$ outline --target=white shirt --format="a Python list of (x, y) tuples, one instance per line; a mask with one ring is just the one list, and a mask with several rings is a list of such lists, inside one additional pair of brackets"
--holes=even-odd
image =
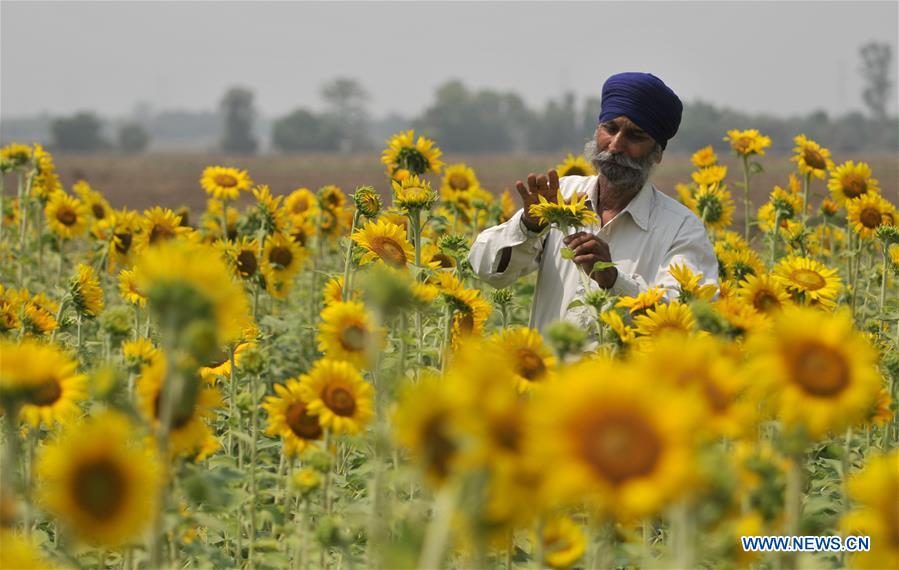
[[(592, 225), (585, 228), (607, 243), (618, 272), (617, 278), (610, 290), (614, 295), (633, 296), (652, 287), (665, 287), (668, 300), (677, 297), (678, 282), (668, 273), (669, 265), (685, 263), (694, 273), (703, 273), (701, 284), (718, 283), (718, 265), (716, 256), (701, 220), (686, 207), (647, 183), (621, 212), (605, 225)], [(540, 235), (530, 231), (522, 223), (522, 209), (505, 222), (481, 232), (472, 247), (468, 259), (476, 275), (494, 287), (503, 288), (535, 270), (539, 271), (528, 325), (543, 333), (548, 325), (560, 319), (568, 320), (583, 327), (587, 326), (583, 309), (566, 309), (574, 299), (584, 296), (585, 292), (575, 263), (560, 256), (563, 235), (555, 227)], [(587, 195), (592, 204), (597, 204), (597, 176), (568, 176), (560, 179), (560, 189), (564, 197), (570, 200), (572, 194)], [(497, 273), (502, 251), (511, 247), (511, 256), (505, 271)], [(598, 284), (591, 279), (590, 284), (598, 289)]]

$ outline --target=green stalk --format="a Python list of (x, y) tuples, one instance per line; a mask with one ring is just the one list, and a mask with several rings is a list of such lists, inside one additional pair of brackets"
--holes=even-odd
[(882, 266), (881, 285), (879, 303), (879, 312), (881, 323), (882, 333), (887, 335), (889, 324), (888, 326), (884, 309), (886, 297), (886, 286), (888, 278), (888, 255), (887, 257), (888, 244), (886, 241), (882, 241)]
[[(460, 493), (455, 485), (448, 483), (441, 488), (436, 497), (434, 507), (434, 516), (427, 527), (418, 566), (420, 568), (434, 569), (441, 568), (450, 533), (452, 518)], [(538, 537), (537, 544), (542, 542)]]
[(811, 172), (804, 177), (803, 182), (803, 215), (802, 219), (804, 224), (807, 220), (809, 215), (809, 193)]
[(344, 277), (342, 291), (342, 299), (345, 303), (350, 297), (350, 274), (352, 263), (352, 257), (353, 247), (352, 234), (354, 233), (359, 217), (359, 212), (357, 209), (354, 213), (352, 223), (350, 230), (350, 237), (347, 249), (344, 271)]
[[(258, 379), (256, 374), (251, 374), (251, 438), (250, 457), (250, 495), (255, 498), (257, 495), (257, 484), (256, 475), (257, 453), (258, 419), (258, 405), (256, 401)], [(255, 567), (254, 559), (255, 543), (257, 527), (257, 517), (256, 500), (250, 500), (250, 528), (248, 562), (248, 567), (251, 569)]]
[(742, 155), (742, 160), (744, 179), (744, 238), (747, 242), (749, 241), (750, 227), (750, 204), (749, 183), (750, 179), (748, 161), (748, 155)]

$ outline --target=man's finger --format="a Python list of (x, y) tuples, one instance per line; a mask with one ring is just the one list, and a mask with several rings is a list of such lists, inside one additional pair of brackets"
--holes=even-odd
[(567, 245), (571, 245), (573, 241), (586, 235), (586, 233), (582, 231), (579, 231), (575, 233), (564, 237), (563, 242)]
[(538, 191), (537, 179), (535, 173), (530, 173), (527, 178), (528, 190), (532, 193), (537, 193)]
[(541, 174), (536, 179), (537, 185), (539, 189), (542, 193), (546, 193), (549, 188), (548, 184), (547, 177)]
[(559, 188), (559, 177), (557, 172), (555, 169), (551, 169), (548, 173), (549, 188), (552, 192), (556, 192)]
[(597, 261), (602, 261), (597, 255), (591, 253), (591, 254), (576, 255), (573, 259), (574, 262), (579, 265), (587, 265), (592, 268), (592, 265)]
[(524, 184), (520, 180), (516, 182), (516, 189), (521, 197), (524, 206), (528, 205), (529, 201), (529, 195), (527, 190)]

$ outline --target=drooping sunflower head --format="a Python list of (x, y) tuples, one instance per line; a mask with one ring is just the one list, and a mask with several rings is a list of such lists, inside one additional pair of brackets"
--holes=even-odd
[(360, 264), (365, 264), (371, 261), (378, 260), (392, 267), (403, 268), (414, 260), (414, 252), (411, 244), (407, 241), (405, 228), (394, 223), (382, 220), (368, 222), (361, 228), (352, 234), (352, 240), (366, 251), (360, 259)]
[(323, 439), (324, 432), (317, 415), (310, 413), (308, 406), (309, 402), (304, 398), (299, 380), (295, 379), (289, 379), (283, 384), (274, 384), (275, 395), (267, 397), (262, 407), (268, 414), (268, 425), (266, 433), (273, 436), (279, 436), (282, 440), (285, 451), (288, 455), (296, 455), (301, 453), (316, 442)]
[[(605, 360), (591, 360), (563, 371), (557, 381), (547, 385), (541, 392), (541, 405), (534, 406), (530, 425), (532, 458), (537, 464), (554, 466), (545, 475), (545, 484), (540, 497), (555, 505), (586, 500), (596, 509), (622, 519), (653, 514), (685, 490), (689, 479), (692, 451), (692, 428), (702, 415), (701, 404), (695, 394), (671, 390), (638, 371), (633, 365)], [(670, 413), (660, 414), (659, 409), (667, 409)]]
[(316, 362), (308, 373), (300, 376), (301, 393), (308, 403), (308, 412), (317, 416), (321, 426), (337, 434), (343, 433), (354, 434), (360, 432), (367, 424), (373, 415), (373, 388), (349, 362), (323, 359)]
[[(231, 272), (222, 258), (211, 246), (179, 240), (171, 240), (145, 251), (135, 266), (135, 281), (138, 289), (146, 294), (150, 308), (166, 325), (174, 330), (186, 330), (192, 325), (200, 327), (208, 334), (214, 334), (213, 346), (222, 346), (241, 337), (242, 332), (249, 318), (249, 306), (242, 286), (233, 280)], [(199, 354), (201, 362), (207, 359)]]
[(811, 437), (818, 438), (830, 431), (837, 433), (865, 418), (878, 392), (881, 382), (877, 366), (877, 353), (862, 335), (854, 330), (852, 316), (845, 310), (834, 314), (803, 307), (793, 307), (783, 310), (774, 320), (771, 331), (751, 337), (747, 347), (754, 360), (751, 364), (769, 392), (774, 412), (787, 427), (799, 429)]
[(870, 193), (876, 194), (880, 191), (878, 181), (872, 177), (871, 167), (866, 163), (849, 160), (837, 167), (831, 173), (828, 183), (828, 187), (836, 203), (844, 206), (846, 202)]
[(383, 348), (384, 340), (383, 332), (374, 325), (372, 318), (362, 303), (351, 301), (345, 302), (341, 301), (330, 304), (322, 312), (318, 335), (318, 348), (330, 359), (350, 362), (358, 368), (365, 368), (373, 362), (377, 352)]
[(713, 149), (712, 144), (696, 151), (691, 157), (691, 161), (693, 165), (700, 169), (715, 166), (718, 159), (716, 154)]
[(91, 266), (79, 263), (74, 276), (70, 279), (69, 286), (75, 308), (82, 317), (89, 318), (96, 318), (104, 309), (104, 295), (98, 277)]
[(537, 331), (526, 327), (515, 327), (501, 331), (493, 336), (492, 341), (497, 351), (508, 356), (513, 364), (517, 389), (522, 393), (529, 391), (534, 386), (544, 382), (553, 377), (557, 360), (550, 350), (543, 343), (542, 337)]
[(868, 239), (874, 236), (879, 225), (890, 225), (895, 218), (896, 210), (894, 205), (878, 194), (866, 194), (846, 202), (849, 222), (855, 232), (863, 239)]
[(722, 249), (718, 254), (720, 278), (729, 282), (736, 283), (750, 275), (761, 275), (764, 271), (764, 266), (757, 252), (752, 249), (747, 248), (745, 249)]
[(771, 146), (772, 142), (770, 138), (761, 134), (757, 129), (749, 129), (744, 131), (736, 130), (729, 130), (723, 140), (729, 142), (732, 150), (740, 156), (764, 155), (767, 148)]
[(596, 174), (596, 169), (583, 155), (575, 156), (572, 154), (568, 154), (564, 161), (555, 167), (560, 178), (566, 176), (592, 176)]
[(580, 196), (573, 194), (570, 201), (565, 201), (560, 189), (557, 193), (557, 202), (551, 202), (539, 195), (539, 203), (531, 205), (529, 209), (529, 214), (535, 217), (543, 224), (553, 225), (560, 228), (578, 228), (599, 223), (596, 212), (586, 205), (587, 195), (585, 194)]
[(826, 308), (831, 308), (835, 306), (835, 299), (841, 288), (841, 282), (836, 269), (830, 269), (814, 259), (797, 256), (783, 258), (772, 272), (772, 276), (781, 283), (798, 302), (805, 304), (816, 304)]
[(204, 169), (202, 176), (200, 180), (201, 185), (208, 195), (219, 200), (230, 201), (235, 200), (239, 197), (240, 191), (249, 191), (253, 183), (246, 171), (231, 167), (215, 166), (209, 166)]
[(255, 213), (258, 217), (261, 223), (262, 229), (268, 234), (283, 230), (286, 220), (286, 214), (284, 210), (281, 206), (282, 196), (273, 196), (268, 185), (262, 184), (252, 190), (253, 195), (256, 200), (255, 209)]
[(393, 180), (392, 185), (394, 193), (394, 207), (406, 213), (430, 209), (437, 197), (426, 180), (422, 179), (415, 175), (411, 175), (400, 181)]
[(357, 188), (353, 195), (353, 198), (357, 211), (369, 219), (375, 219), (380, 213), (382, 209), (382, 204), (381, 199), (377, 192), (373, 186), (362, 186)]
[(84, 202), (63, 192), (55, 192), (45, 207), (45, 213), (49, 229), (62, 239), (70, 239), (82, 235), (87, 229), (91, 214)]
[(691, 177), (695, 184), (702, 186), (703, 185), (709, 186), (722, 183), (727, 175), (727, 167), (723, 165), (715, 165), (703, 168), (691, 174)]
[(700, 185), (694, 194), (692, 199), (687, 205), (703, 221), (707, 228), (717, 230), (725, 229), (731, 225), (734, 209), (734, 202), (727, 187), (715, 183), (708, 185)]
[(808, 175), (824, 179), (826, 172), (834, 168), (834, 164), (830, 157), (830, 151), (822, 147), (816, 142), (801, 134), (794, 137), (794, 155), (790, 160), (796, 162), (801, 175)]
[(90, 420), (75, 429), (66, 430), (59, 439), (46, 446), (38, 461), (36, 468), (40, 484), (38, 492), (41, 501), (51, 513), (57, 516), (80, 537), (88, 541), (108, 546), (116, 546), (138, 537), (154, 515), (160, 482), (159, 464), (154, 452), (142, 443), (130, 421), (121, 414), (109, 412)]
[(419, 136), (416, 140), (414, 130), (408, 130), (395, 135), (386, 141), (387, 147), (382, 153), (381, 161), (387, 168), (387, 173), (391, 178), (399, 180), (408, 175), (416, 175), (420, 176), (430, 172), (439, 173), (444, 164), (439, 159), (442, 153), (432, 140)]

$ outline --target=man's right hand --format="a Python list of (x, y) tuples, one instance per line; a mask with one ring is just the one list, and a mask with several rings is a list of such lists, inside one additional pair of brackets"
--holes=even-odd
[(541, 224), (528, 213), (531, 205), (539, 203), (539, 195), (550, 201), (555, 201), (559, 187), (559, 178), (556, 170), (549, 170), (546, 176), (542, 175), (529, 174), (527, 178), (527, 186), (520, 180), (516, 182), (516, 187), (522, 199), (523, 205), (523, 212), (522, 221), (527, 228), (533, 232), (540, 232), (546, 226)]

